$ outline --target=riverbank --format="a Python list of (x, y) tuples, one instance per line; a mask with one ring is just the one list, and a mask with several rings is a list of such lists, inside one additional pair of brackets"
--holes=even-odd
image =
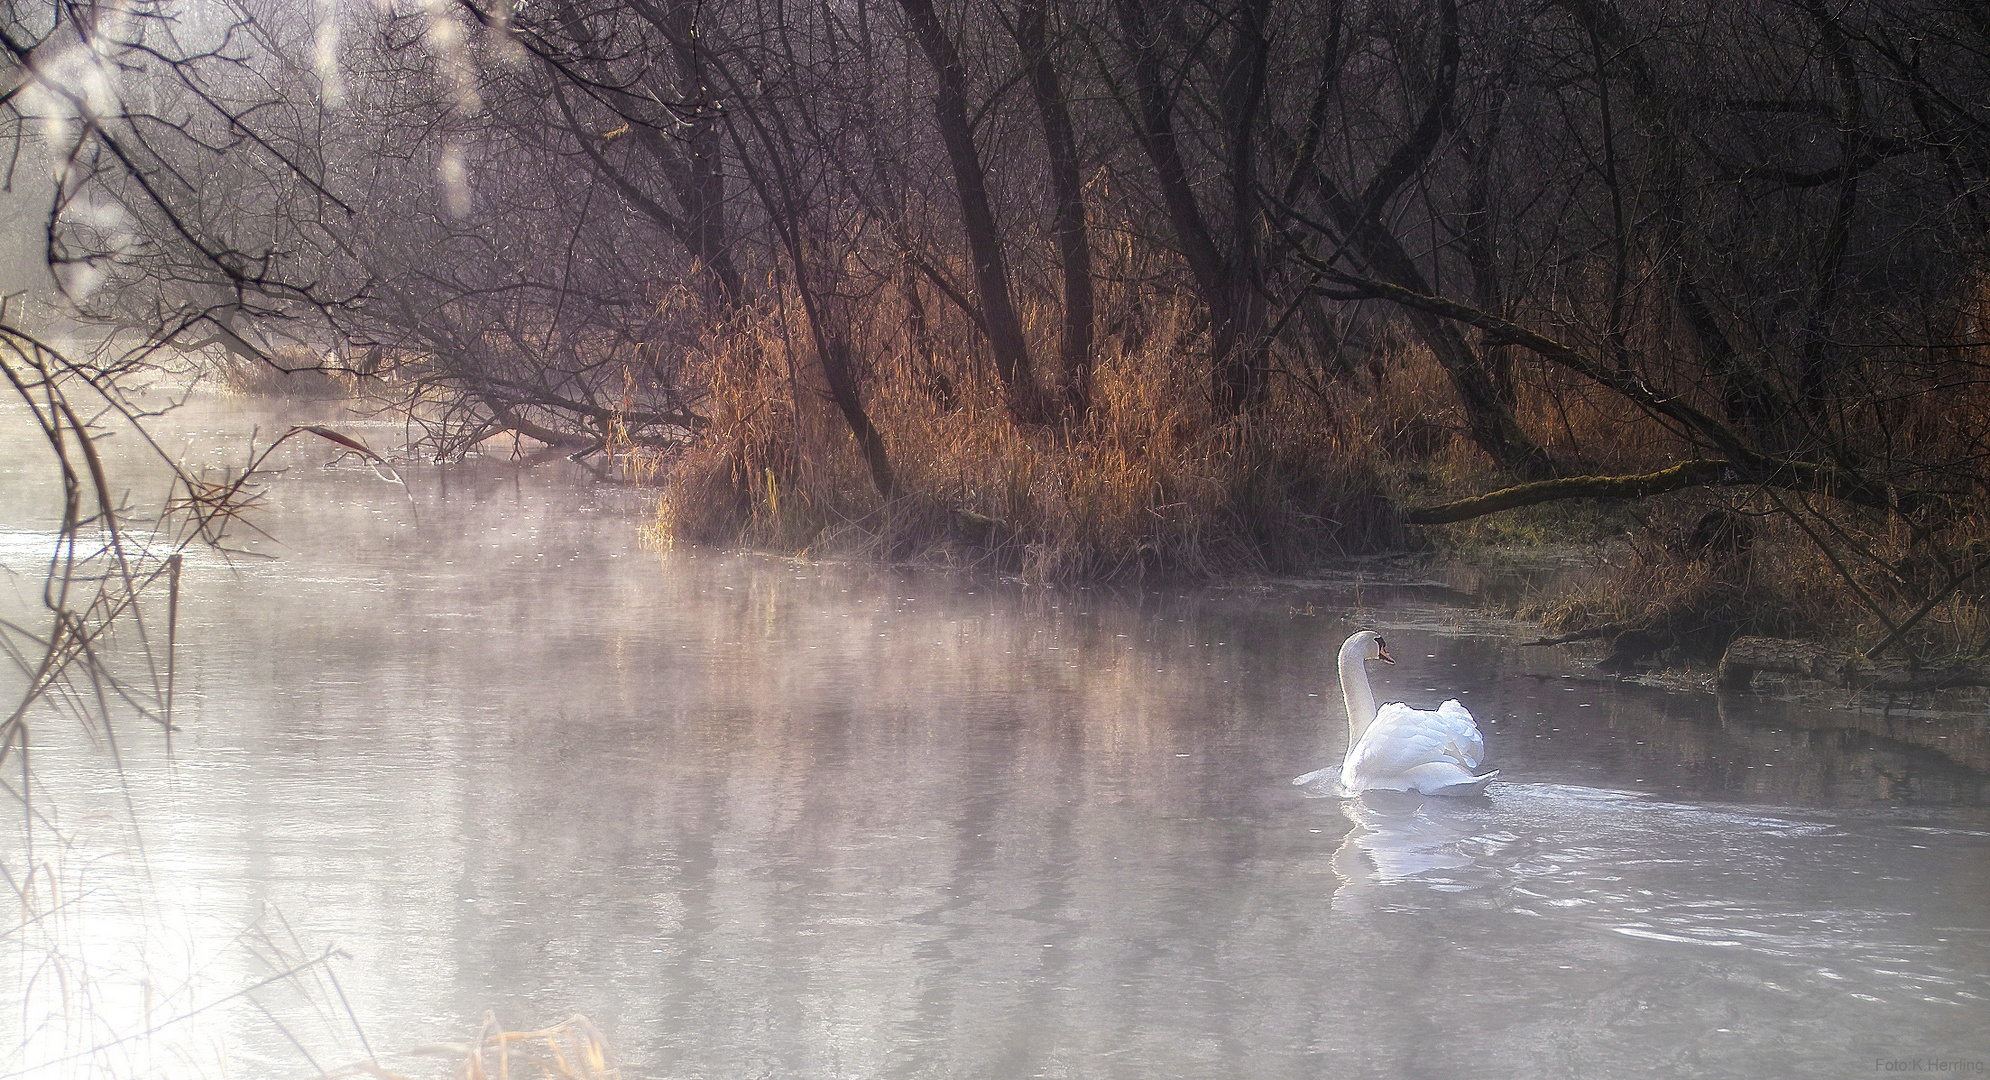
[[(1710, 667), (1735, 636), (1832, 637), (1923, 661), (1990, 651), (1990, 581), (1978, 536), (1990, 534), (1982, 509), (1964, 498), (1910, 511), (1756, 484), (1719, 472), (1690, 487), (1655, 479), (1641, 498), (1527, 502), (1446, 525), (1416, 525), (1417, 511), (1516, 485), (1482, 448), (1449, 376), (1425, 346), (1385, 325), (1316, 349), (1276, 349), (1263, 398), (1245, 413), (1225, 413), (1212, 402), (1203, 335), (1188, 308), (1122, 298), (1114, 309), (1120, 332), (1101, 340), (1080, 407), (1067, 403), (1053, 424), (1021, 424), (1003, 382), (976, 362), (971, 337), (907, 346), (908, 312), (886, 299), (852, 318), (852, 351), (865, 357), (863, 409), (877, 442), (867, 454), (773, 312), (714, 328), (697, 348), (707, 371), (700, 430), (669, 451), (609, 448), (664, 489), (647, 535), (655, 542), (737, 546), (795, 556), (911, 564), (1046, 583), (1188, 583), (1310, 575), (1357, 558), (1404, 553), (1499, 562), (1512, 550), (1576, 545), (1592, 552), (1586, 569), (1513, 607), (1555, 635), (1588, 634), (1619, 642), (1614, 666), (1688, 662)], [(1562, 476), (1653, 477), (1704, 454), (1671, 425), (1567, 374), (1539, 368), (1510, 386), (1512, 416)], [(1958, 437), (1940, 424), (1901, 428), (1928, 449)]]
[[(1613, 642), (1612, 668), (1685, 663), (1710, 669), (1734, 637), (1760, 635), (1856, 642), (1919, 661), (1980, 655), (1990, 646), (1990, 576), (1968, 577), (1974, 549), (1949, 550), (1961, 529), (1915, 530), (1846, 508), (1795, 501), (1765, 489), (1695, 488), (1634, 500), (1581, 499), (1524, 507), (1444, 526), (1412, 526), (1408, 509), (1491, 490), (1509, 482), (1464, 439), (1430, 361), (1409, 349), (1368, 373), (1318, 386), (1293, 380), (1247, 423), (1212, 417), (1188, 377), (1152, 355), (1123, 355), (1098, 370), (1092, 409), (1083, 425), (1052, 430), (1021, 429), (992, 401), (944, 410), (905, 372), (883, 381), (874, 410), (897, 464), (894, 496), (877, 495), (847, 433), (830, 417), (785, 409), (774, 369), (715, 390), (712, 428), (684, 451), (650, 465), (664, 491), (647, 534), (653, 542), (739, 546), (793, 556), (898, 563), (1052, 583), (1191, 583), (1314, 575), (1370, 556), (1399, 555), (1500, 565), (1527, 551), (1586, 551), (1555, 586), (1499, 602), (1556, 636), (1592, 636)], [(1613, 446), (1609, 460), (1584, 459), (1593, 471), (1649, 469), (1676, 451), (1660, 430), (1538, 395), (1527, 415), (1559, 411), (1569, 446)], [(1596, 433), (1615, 422), (1624, 434), (1613, 442)]]
[[(1382, 561), (1470, 566), (1510, 580), (1507, 588), (1475, 601), (1525, 620), (1553, 639), (1602, 641), (1604, 670), (1625, 673), (1682, 668), (1711, 674), (1731, 640), (1752, 636), (1809, 640), (1923, 666), (1954, 664), (1990, 651), (1990, 575), (1976, 576), (1982, 547), (1941, 535), (1760, 489), (1690, 488), (1636, 500), (1573, 499), (1509, 509), (1446, 525), (1413, 526), (1413, 509), (1485, 492), (1511, 482), (1465, 440), (1461, 418), (1447, 408), (1443, 377), (1425, 353), (1406, 347), (1335, 379), (1307, 383), (1295, 372), (1249, 422), (1216, 418), (1182, 354), (1154, 348), (1119, 352), (1096, 372), (1085, 421), (1053, 429), (1017, 426), (990, 386), (951, 385), (943, 396), (909, 367), (880, 366), (872, 408), (896, 465), (894, 494), (880, 497), (846, 428), (825, 410), (796, 409), (792, 371), (770, 364), (735, 363), (710, 396), (713, 421), (699, 438), (668, 452), (611, 446), (623, 476), (660, 486), (657, 512), (643, 531), (650, 543), (739, 547), (792, 557), (903, 565), (1046, 584), (1149, 585), (1304, 579)], [(1614, 447), (1594, 470), (1635, 473), (1679, 451), (1660, 430), (1538, 391), (1521, 411), (1536, 427), (1557, 416), (1569, 457), (1578, 445)], [(297, 392), (294, 376), (276, 382), (229, 380), (230, 390), (252, 396)], [(325, 396), (368, 392), (365, 379), (318, 386)], [(1526, 564), (1553, 568), (1516, 586), (1507, 570)]]

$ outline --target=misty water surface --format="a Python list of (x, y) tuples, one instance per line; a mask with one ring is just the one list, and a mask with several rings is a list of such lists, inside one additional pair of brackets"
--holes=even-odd
[[(1990, 789), (1985, 715), (1711, 696), (1597, 680), (1561, 650), (1533, 649), (1433, 589), (1343, 578), (1311, 587), (1125, 591), (1044, 588), (682, 548), (657, 553), (636, 539), (651, 498), (560, 467), (406, 466), (407, 492), (317, 443), (291, 445), (261, 517), (274, 559), (194, 557), (183, 592), (177, 737), (130, 729), (119, 783), (104, 747), (44, 718), (35, 768), (70, 842), (59, 862), (87, 884), (66, 925), (111, 1011), (135, 1008), (144, 977), (216, 999), (260, 977), (235, 935), (280, 912), (301, 955), (336, 946), (334, 971), (374, 1053), (469, 1037), (486, 1009), (517, 1028), (585, 1014), (607, 1033), (630, 1077), (1869, 1075), (1894, 1058), (1990, 1062)], [(1379, 693), (1426, 704), (1457, 694), (1480, 718), (1502, 780), (1485, 799), (1429, 802), (1306, 798), (1288, 779), (1339, 758), (1346, 734), (1330, 658), (1359, 626), (1384, 628), (1400, 665), (1376, 672)], [(237, 1001), (191, 1019), (138, 1060), (245, 1076), (309, 1073), (266, 1016)], [(51, 489), (11, 428), (1, 468), (10, 611), (32, 605)], [(253, 422), (210, 405), (165, 422), (191, 453), (224, 456)], [(285, 998), (270, 1000), (323, 1066), (360, 1057)], [(385, 447), (396, 431), (348, 426)]]

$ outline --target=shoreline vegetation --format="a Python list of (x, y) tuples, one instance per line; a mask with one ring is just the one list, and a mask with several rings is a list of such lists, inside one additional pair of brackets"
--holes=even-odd
[[(183, 40), (147, 24), (23, 23), (10, 63), (33, 76), (0, 105), (31, 173), (47, 165), (38, 261), (63, 313), (138, 344), (75, 369), (83, 378), (133, 378), (188, 359), (355, 381), (415, 428), (414, 451), (446, 458), (509, 442), (663, 484), (653, 537), (974, 569), (1037, 581), (1198, 579), (1285, 574), (1377, 552), (1580, 541), (1603, 552), (1586, 582), (1522, 606), (1555, 635), (1605, 638), (1620, 667), (1683, 658), (1711, 663), (1733, 637), (1809, 635), (1918, 665), (1990, 654), (1990, 122), (1990, 25), (1977, 5), (1917, 0), (1698, 9), (1594, 1), (1555, 6), (1098, 0), (981, 5), (915, 0), (767, 9), (739, 2), (315, 9), (245, 0)], [(87, 39), (95, 67), (41, 65)]]
[[(780, 556), (880, 562), (1054, 584), (1218, 583), (1304, 575), (1375, 557), (1448, 558), (1483, 567), (1551, 547), (1589, 553), (1541, 592), (1499, 606), (1542, 631), (1542, 643), (1601, 642), (1603, 669), (1624, 673), (1672, 664), (1713, 672), (1733, 640), (1763, 638), (1831, 643), (1835, 659), (1762, 668), (1850, 687), (1864, 681), (1901, 689), (1973, 684), (1974, 662), (1990, 652), (1989, 532), (1981, 512), (1948, 527), (1954, 551), (1930, 550), (1941, 538), (1857, 509), (1738, 482), (1726, 462), (1688, 458), (1691, 449), (1654, 418), (1555, 384), (1524, 387), (1513, 413), (1554, 460), (1585, 462), (1599, 474), (1517, 483), (1476, 447), (1442, 370), (1418, 343), (1386, 330), (1366, 355), (1347, 350), (1335, 372), (1303, 370), (1304, 356), (1276, 354), (1265, 402), (1245, 418), (1220, 418), (1205, 393), (1191, 313), (1181, 311), (1100, 350), (1083, 423), (1018, 425), (989, 372), (975, 369), (968, 328), (956, 327), (965, 361), (918, 355), (903, 334), (907, 312), (881, 303), (852, 335), (877, 361), (866, 374), (868, 412), (895, 467), (893, 493), (881, 496), (848, 429), (808, 377), (814, 362), (777, 311), (713, 327), (699, 343), (713, 372), (696, 436), (662, 447), (620, 444), (611, 436), (574, 454), (572, 446), (501, 430), (479, 448), (522, 458), (574, 457), (597, 476), (656, 486), (661, 494), (645, 542), (746, 548)], [(293, 353), (284, 364), (231, 362), (218, 369), (218, 385), (235, 394), (334, 397), (416, 418), (435, 412), (417, 358), (404, 358), (369, 376)]]
[[(1806, 637), (1921, 664), (1980, 656), (1990, 647), (1984, 516), (1973, 506), (1933, 530), (1868, 508), (1763, 483), (1742, 483), (1731, 464), (1702, 457), (1661, 420), (1562, 379), (1523, 383), (1515, 394), (1514, 419), (1551, 458), (1591, 473), (1517, 484), (1471, 440), (1465, 413), (1436, 359), (1398, 327), (1385, 327), (1364, 350), (1344, 345), (1330, 370), (1303, 353), (1274, 350), (1265, 400), (1246, 417), (1220, 416), (1206, 391), (1191, 312), (1179, 311), (1100, 350), (1083, 421), (1031, 428), (1015, 422), (992, 379), (959, 362), (942, 395), (930, 364), (899, 334), (907, 313), (880, 305), (864, 320), (869, 414), (897, 468), (890, 497), (868, 484), (861, 452), (805, 378), (808, 358), (783, 352), (794, 336), (773, 325), (733, 326), (716, 342), (706, 425), (695, 440), (664, 455), (629, 447), (627, 470), (664, 488), (648, 539), (925, 565), (1049, 582), (1205, 581), (1302, 574), (1365, 556), (1414, 553), (1485, 559), (1554, 543), (1587, 546), (1597, 563), (1512, 610), (1560, 639), (1602, 638), (1618, 671), (1661, 659), (1711, 668), (1735, 637)], [(1968, 390), (1953, 401), (1922, 400), (1924, 431), (1941, 434), (1948, 421), (1935, 407), (1990, 413), (1990, 397)], [(1130, 305), (1120, 326), (1153, 308)]]

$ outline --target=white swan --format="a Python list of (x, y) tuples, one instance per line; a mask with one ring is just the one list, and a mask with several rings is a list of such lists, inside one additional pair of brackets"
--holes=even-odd
[[(1352, 793), (1378, 789), (1416, 792), (1426, 795), (1469, 795), (1483, 792), (1498, 770), (1479, 775), (1472, 772), (1484, 757), (1484, 741), (1468, 710), (1457, 700), (1447, 700), (1434, 711), (1419, 710), (1396, 701), (1377, 707), (1366, 671), (1365, 662), (1376, 659), (1394, 664), (1382, 638), (1372, 630), (1351, 634), (1339, 651), (1339, 670), (1349, 721), (1349, 748), (1337, 775), (1342, 790)], [(1294, 785), (1305, 785), (1334, 773), (1331, 767), (1295, 778)]]

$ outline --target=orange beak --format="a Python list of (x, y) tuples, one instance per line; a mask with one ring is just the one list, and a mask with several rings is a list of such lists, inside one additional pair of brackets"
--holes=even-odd
[(1379, 640), (1378, 643), (1378, 659), (1386, 663), (1395, 664), (1396, 662)]

